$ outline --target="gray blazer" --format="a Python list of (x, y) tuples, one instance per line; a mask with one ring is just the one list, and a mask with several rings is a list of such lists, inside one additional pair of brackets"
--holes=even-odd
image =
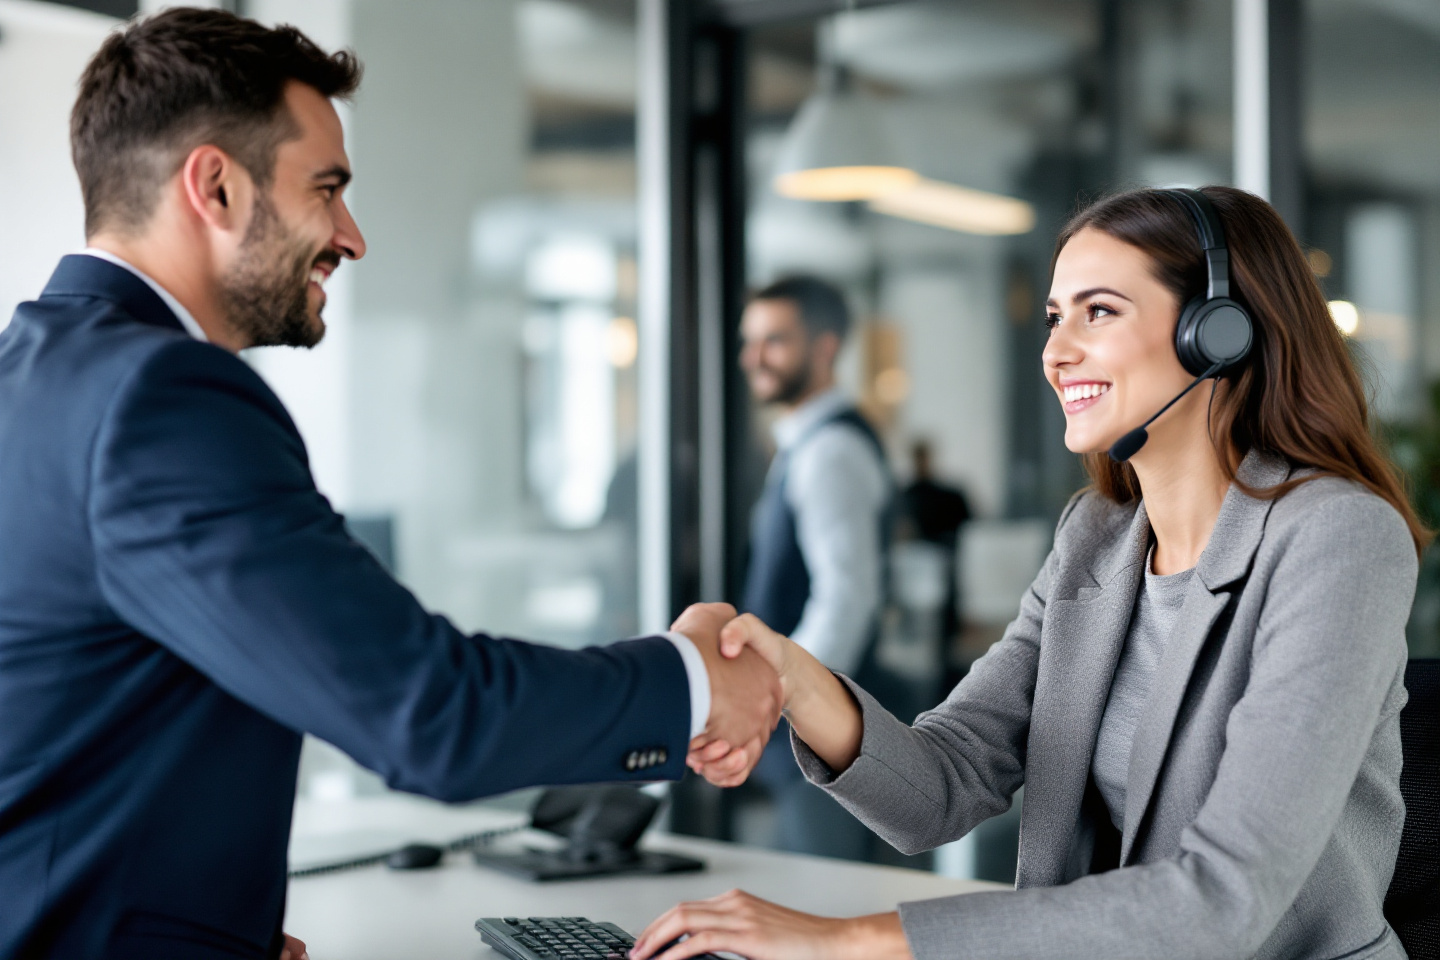
[[(1252, 499), (1232, 486), (1192, 580), (1135, 737), (1128, 775), (1124, 829), (1117, 835), (1090, 776), (1093, 748), (1143, 572), (1150, 530), (1143, 505), (1118, 506), (1088, 491), (1074, 498), (1059, 521), (1053, 549), (1005, 634), (940, 706), (907, 727), (851, 683), (865, 716), (861, 756), (838, 778), (798, 739), (794, 744), (803, 770), (891, 844), (908, 854), (945, 844), (1008, 807), (1017, 788), (1025, 786), (1016, 892), (983, 893), (901, 905), (901, 921), (915, 958), (1107, 958), (1404, 958), (1406, 954), (1381, 914), (1404, 820), (1398, 714), (1404, 702), (1405, 626), (1417, 575), (1417, 557), (1405, 523), (1392, 507), (1357, 484), (1319, 477), (1274, 501)], [(1285, 463), (1253, 454), (1242, 463), (1241, 478), (1258, 488), (1287, 477)]]

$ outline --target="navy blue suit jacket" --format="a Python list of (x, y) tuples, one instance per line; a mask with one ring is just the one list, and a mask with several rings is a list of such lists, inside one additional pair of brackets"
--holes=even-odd
[[(21, 305), (0, 338), (0, 958), (273, 957), (283, 916), (287, 844), (302, 731), (334, 743), (396, 788), (446, 800), (464, 800), (532, 784), (672, 778), (681, 775), (690, 719), (684, 663), (667, 639), (650, 638), (576, 652), (467, 634), (428, 612), (343, 531), (341, 519), (314, 487), (301, 438), (277, 397), (244, 362), (220, 348), (191, 339), (152, 289), (126, 270), (93, 257), (65, 257), (39, 300)], [(623, 769), (628, 752), (660, 747), (669, 761), (639, 773)]]

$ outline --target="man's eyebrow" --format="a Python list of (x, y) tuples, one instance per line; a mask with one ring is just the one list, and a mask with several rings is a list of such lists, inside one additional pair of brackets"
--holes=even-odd
[(337, 186), (345, 186), (352, 178), (351, 171), (341, 165), (337, 164), (313, 174), (312, 179), (318, 181), (333, 179), (337, 181)]
[[(1134, 301), (1129, 297), (1115, 289), (1106, 287), (1094, 287), (1075, 293), (1071, 299), (1072, 303), (1077, 303), (1096, 295), (1107, 294), (1133, 303)], [(1046, 307), (1059, 307), (1057, 302), (1053, 297), (1046, 300)]]

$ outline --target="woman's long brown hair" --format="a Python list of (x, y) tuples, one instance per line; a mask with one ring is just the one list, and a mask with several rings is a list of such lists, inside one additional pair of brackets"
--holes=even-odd
[[(1242, 369), (1224, 380), (1211, 405), (1211, 437), (1225, 476), (1252, 497), (1276, 499), (1315, 476), (1333, 476), (1359, 482), (1392, 505), (1407, 522), (1418, 553), (1432, 538), (1409, 503), (1402, 481), (1370, 432), (1368, 407), (1362, 382), (1298, 243), (1275, 209), (1259, 197), (1233, 188), (1213, 186), (1204, 188), (1221, 222), (1229, 250), (1231, 277), (1230, 296), (1246, 307), (1255, 325), (1252, 350)], [(1156, 190), (1136, 190), (1102, 199), (1074, 216), (1058, 237), (1055, 256), (1082, 229), (1093, 228), (1144, 251), (1151, 259), (1156, 277), (1184, 303), (1206, 292), (1205, 266), (1194, 220), (1178, 198)], [(1132, 502), (1141, 496), (1137, 475), (1128, 463), (1115, 463), (1103, 452), (1084, 455), (1083, 461), (1097, 491), (1118, 503)], [(1238, 465), (1253, 447), (1316, 471), (1269, 488), (1253, 489), (1237, 480)]]

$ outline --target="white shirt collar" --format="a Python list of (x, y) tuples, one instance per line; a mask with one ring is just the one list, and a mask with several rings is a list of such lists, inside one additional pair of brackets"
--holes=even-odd
[(797, 409), (775, 421), (771, 430), (779, 449), (784, 450), (792, 446), (816, 426), (852, 404), (849, 398), (838, 386), (810, 398)]
[(125, 269), (146, 283), (161, 299), (172, 312), (190, 336), (202, 342), (208, 342), (207, 336), (192, 315), (175, 297), (152, 278), (128, 262), (108, 251), (93, 247), (87, 247), (80, 253), (104, 260)]

